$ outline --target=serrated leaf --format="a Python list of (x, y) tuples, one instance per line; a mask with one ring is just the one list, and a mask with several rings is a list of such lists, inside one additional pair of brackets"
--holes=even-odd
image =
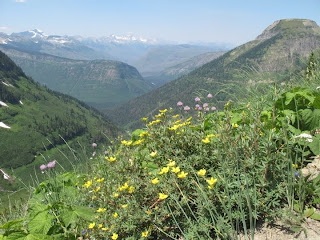
[(28, 234), (25, 238), (25, 240), (53, 240), (54, 238), (50, 236), (41, 234)]
[(61, 217), (63, 222), (64, 222), (65, 226), (67, 227), (72, 223), (73, 223), (77, 222), (78, 218), (78, 216), (74, 211), (69, 209), (70, 210), (66, 210), (61, 213)]
[(27, 235), (26, 233), (22, 232), (14, 232), (10, 234), (9, 234), (6, 239), (7, 240), (25, 240), (25, 238)]
[(77, 206), (74, 208), (74, 212), (78, 215), (77, 216), (85, 220), (90, 221), (94, 218), (94, 210), (88, 207), (82, 206)]
[(23, 222), (23, 219), (18, 219), (16, 220), (12, 220), (5, 223), (4, 225), (0, 226), (0, 229), (12, 229), (13, 226), (17, 227), (17, 225), (19, 224), (19, 226), (18, 227), (21, 227), (23, 225), (20, 225), (20, 223)]
[(314, 208), (309, 208), (305, 210), (303, 214), (305, 218), (306, 217), (310, 217), (313, 213), (314, 214), (315, 211)]
[(41, 212), (34, 217), (34, 218), (29, 221), (28, 226), (30, 232), (32, 233), (47, 234), (52, 225), (52, 220), (55, 218), (51, 215), (47, 213), (49, 212), (45, 211), (43, 212)]
[(310, 218), (315, 220), (320, 221), (320, 214), (315, 212), (316, 213), (313, 213), (310, 217)]

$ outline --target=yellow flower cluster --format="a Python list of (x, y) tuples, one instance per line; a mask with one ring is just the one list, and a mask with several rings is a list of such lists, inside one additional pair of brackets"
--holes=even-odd
[(180, 120), (179, 120), (175, 122), (173, 126), (169, 128), (169, 130), (174, 131), (184, 126), (190, 125), (192, 123), (189, 121), (183, 123), (179, 123), (182, 121)]
[(122, 140), (121, 142), (123, 145), (128, 146), (132, 145), (132, 141), (130, 141)]
[(149, 123), (148, 126), (151, 126), (157, 124), (161, 122), (162, 121), (158, 119), (156, 120), (155, 120)]
[(210, 143), (210, 139), (214, 137), (216, 137), (216, 135), (212, 134), (207, 135), (203, 140), (202, 138), (202, 142), (208, 144), (206, 143)]
[(88, 181), (84, 184), (82, 185), (88, 189), (92, 184), (93, 182), (94, 181), (90, 180)]

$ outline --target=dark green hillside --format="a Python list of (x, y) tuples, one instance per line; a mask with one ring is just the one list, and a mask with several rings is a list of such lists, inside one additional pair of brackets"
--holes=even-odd
[(295, 19), (293, 20), (281, 20), (276, 22), (269, 27), (255, 40), (240, 46), (228, 52), (222, 56), (208, 63), (186, 75), (146, 94), (132, 100), (111, 112), (112, 118), (120, 124), (125, 125), (137, 126), (134, 122), (138, 123), (140, 118), (154, 113), (159, 108), (163, 109), (171, 106), (175, 106), (178, 101), (182, 101), (186, 105), (193, 107), (195, 103), (189, 100), (201, 93), (205, 95), (212, 92), (217, 103), (217, 107), (222, 107), (226, 100), (231, 99), (245, 98), (250, 87), (261, 83), (269, 85), (275, 82), (282, 82), (289, 81), (303, 65), (303, 61), (308, 57), (313, 50), (320, 48), (320, 29), (315, 22), (309, 20)]
[[(10, 172), (19, 168), (19, 173), (28, 174), (33, 173), (33, 165), (38, 169), (39, 165), (47, 162), (38, 154), (43, 154), (48, 150), (54, 159), (58, 155), (58, 151), (66, 147), (65, 140), (73, 148), (77, 151), (82, 147), (83, 150), (90, 148), (92, 142), (107, 143), (107, 137), (114, 138), (117, 134), (119, 130), (97, 111), (80, 102), (72, 97), (55, 92), (44, 87), (25, 76), (21, 69), (14, 64), (4, 53), (0, 52), (0, 101), (3, 103), (0, 106), (0, 121), (2, 124), (0, 128), (0, 168)], [(61, 157), (58, 161), (64, 166), (65, 158)]]
[(99, 108), (105, 108), (123, 103), (133, 98), (145, 93), (151, 89), (151, 85), (144, 80), (135, 68), (122, 62), (107, 60), (74, 60), (56, 57), (51, 55), (31, 52), (26, 52), (8, 47), (3, 47), (4, 52), (9, 56), (23, 69), (25, 73), (33, 78), (38, 82), (45, 85), (49, 88), (72, 96), (92, 106)]
[(226, 52), (220, 51), (218, 52), (209, 52), (201, 54), (191, 58), (188, 60), (179, 64), (172, 66), (169, 67), (165, 69), (159, 73), (153, 73), (153, 75), (147, 77), (147, 76), (143, 77), (148, 81), (151, 82), (157, 87), (161, 86), (170, 81), (187, 74), (193, 70), (217, 58), (225, 53)]

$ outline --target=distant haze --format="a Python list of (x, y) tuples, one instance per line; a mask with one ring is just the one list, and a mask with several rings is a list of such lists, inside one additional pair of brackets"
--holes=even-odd
[(237, 45), (252, 40), (271, 23), (277, 20), (287, 18), (299, 18), (310, 19), (320, 23), (320, 0), (280, 0), (258, 1), (248, 0), (244, 1), (234, 0), (223, 1), (219, 0), (163, 0), (159, 1), (145, 0), (129, 0), (113, 1), (97, 0), (93, 1), (83, 0), (0, 0), (0, 32), (10, 33), (23, 31), (38, 28), (49, 34), (68, 35), (75, 35), (99, 37), (113, 34), (120, 35), (131, 33), (137, 36), (174, 41), (181, 43), (196, 42), (222, 42)]

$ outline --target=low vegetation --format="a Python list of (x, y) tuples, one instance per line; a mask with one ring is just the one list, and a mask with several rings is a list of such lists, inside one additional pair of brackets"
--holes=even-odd
[[(275, 86), (265, 96), (253, 98), (245, 104), (228, 101), (222, 110), (216, 110), (211, 93), (203, 91), (194, 99), (194, 106), (187, 106), (180, 102), (172, 108), (160, 110), (153, 118), (141, 118), (146, 127), (133, 131), (130, 139), (119, 138), (103, 152), (94, 153), (87, 166), (74, 172), (60, 173), (58, 166), (59, 160), (40, 166), (38, 171), (48, 175), (47, 180), (30, 189), (33, 193), (26, 207), (16, 211), (3, 213), (0, 218), (0, 239), (190, 239), (237, 239), (239, 234), (243, 234), (249, 239), (253, 239), (257, 224), (261, 222), (271, 222), (278, 219), (291, 221), (292, 231), (302, 231), (301, 221), (308, 217), (320, 221), (319, 207), (320, 199), (320, 176), (312, 178), (302, 175), (302, 170), (320, 150), (320, 89), (319, 53), (311, 55), (304, 77), (298, 86)], [(95, 142), (92, 146), (94, 152), (97, 146)]]

